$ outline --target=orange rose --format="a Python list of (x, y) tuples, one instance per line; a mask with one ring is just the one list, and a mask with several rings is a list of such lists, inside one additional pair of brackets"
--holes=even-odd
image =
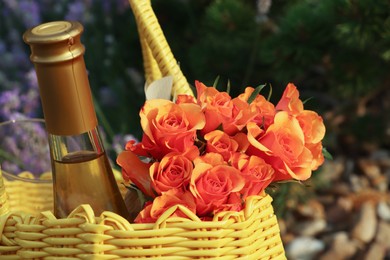
[(262, 158), (275, 169), (276, 173), (275, 180), (283, 180), (288, 179), (305, 180), (309, 178), (311, 174), (311, 165), (313, 157), (311, 151), (305, 147), (304, 135), (297, 119), (289, 115), (287, 112), (281, 111), (276, 114), (273, 124), (264, 133), (260, 131), (258, 126), (254, 123), (249, 123), (247, 127), (248, 131), (248, 139), (252, 146), (248, 150), (250, 149), (249, 154), (256, 155)]
[[(152, 223), (156, 222), (161, 215), (167, 210), (172, 207), (178, 205), (182, 205), (188, 208), (191, 212), (195, 213), (196, 207), (194, 197), (189, 191), (185, 191), (174, 189), (169, 190), (169, 191), (154, 199), (152, 203), (147, 204), (145, 208), (139, 213), (135, 220), (135, 223)], [(182, 217), (186, 218), (187, 217), (181, 210), (177, 210), (170, 216), (178, 217)]]
[(202, 129), (205, 124), (205, 118), (200, 108), (197, 104), (187, 103), (176, 104), (168, 100), (157, 99), (147, 100), (140, 113), (141, 121), (141, 125), (144, 132), (141, 144), (134, 151), (142, 150), (146, 152), (138, 152), (142, 155), (146, 153), (159, 161), (165, 154), (172, 152), (177, 152), (185, 154), (188, 158), (193, 159), (199, 154), (198, 150), (194, 143), (196, 136), (196, 131)]
[(232, 112), (231, 116), (227, 118), (222, 118), (222, 125), (223, 131), (229, 135), (233, 135), (237, 133), (243, 129), (249, 121), (253, 120), (254, 119), (256, 115), (256, 111), (253, 110), (247, 102), (242, 100), (243, 99), (235, 98), (230, 101), (233, 103)]
[(299, 98), (299, 93), (296, 87), (293, 83), (289, 83), (284, 91), (282, 97), (276, 106), (276, 110), (279, 111), (285, 111), (292, 115), (296, 115), (303, 111), (303, 103)]
[[(267, 129), (269, 125), (271, 125), (273, 122), (276, 111), (275, 112), (275, 107), (272, 103), (265, 99), (265, 97), (261, 95), (257, 95), (257, 96), (254, 101), (250, 104), (251, 109), (254, 111), (255, 115), (253, 119), (251, 120), (264, 129)], [(238, 98), (243, 99), (241, 100), (247, 101), (255, 89), (251, 87), (246, 87), (244, 93), (238, 96)]]
[(247, 196), (255, 195), (259, 195), (273, 180), (275, 176), (274, 174), (274, 170), (271, 165), (267, 164), (263, 159), (257, 156), (249, 156), (245, 154), (237, 153), (232, 156), (231, 165), (239, 170), (241, 174), (245, 179), (245, 185), (241, 192), (244, 200)]
[(308, 143), (317, 143), (321, 141), (324, 137), (325, 135), (325, 126), (324, 126), (322, 118), (315, 112), (310, 110), (304, 110), (296, 116), (297, 119), (303, 131), (305, 138), (305, 142)]
[(156, 192), (159, 194), (166, 192), (171, 189), (184, 189), (189, 183), (190, 177), (193, 169), (193, 165), (191, 161), (186, 157), (180, 154), (176, 153), (170, 153), (163, 157), (162, 162), (156, 162), (152, 164), (149, 171), (152, 184)]
[(214, 131), (207, 133), (204, 137), (204, 138), (207, 142), (206, 147), (206, 152), (211, 152), (218, 153), (222, 155), (225, 161), (228, 161), (232, 153), (237, 151), (238, 147), (238, 143), (235, 140), (225, 133), (219, 130), (214, 130)]
[(204, 134), (214, 130), (218, 128), (224, 121), (232, 117), (233, 104), (231, 101), (231, 97), (225, 92), (219, 92), (216, 88), (212, 87), (207, 87), (202, 83), (198, 81), (195, 81), (195, 85), (197, 90), (197, 101), (205, 115), (206, 119), (206, 124), (201, 132)]
[(190, 186), (190, 190), (195, 198), (197, 206), (197, 212), (198, 216), (204, 216), (212, 212), (221, 205), (226, 203), (228, 198), (231, 193), (240, 191), (243, 187), (245, 183), (238, 170), (231, 166), (225, 165), (220, 165), (214, 166), (204, 163), (196, 164), (191, 177)]
[(242, 130), (245, 126), (255, 115), (254, 111), (252, 111), (248, 103), (242, 99), (236, 98), (232, 99), (230, 95), (226, 92), (219, 92), (215, 87), (207, 87), (202, 83), (196, 80), (195, 84), (197, 89), (197, 102), (202, 107), (202, 111), (204, 111), (206, 118), (206, 125), (200, 133), (205, 134), (216, 129), (222, 125), (223, 131), (229, 135), (233, 135)]
[(151, 164), (142, 162), (136, 154), (131, 151), (123, 151), (118, 155), (117, 160), (118, 165), (121, 166), (123, 179), (127, 182), (130, 181), (134, 184), (146, 195), (150, 197), (155, 197), (155, 193), (154, 193), (152, 188), (151, 179), (149, 175), (149, 168)]

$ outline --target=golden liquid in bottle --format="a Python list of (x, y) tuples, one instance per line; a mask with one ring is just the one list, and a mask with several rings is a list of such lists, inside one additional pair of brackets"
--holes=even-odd
[[(99, 155), (93, 152), (87, 151), (83, 151), (68, 154), (60, 161), (54, 161), (53, 165), (54, 175), (54, 201), (55, 215), (60, 218), (66, 218), (75, 208), (81, 204), (88, 204), (92, 206), (96, 216), (98, 216), (104, 211), (109, 211), (114, 212), (128, 219), (128, 212), (125, 206), (110, 165), (105, 153)], [(57, 187), (57, 182), (62, 187)]]

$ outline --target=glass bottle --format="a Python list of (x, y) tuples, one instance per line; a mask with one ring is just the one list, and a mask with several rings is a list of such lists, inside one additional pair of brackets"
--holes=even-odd
[(98, 130), (98, 123), (94, 107), (83, 55), (85, 50), (80, 40), (84, 28), (79, 22), (63, 21), (56, 21), (39, 25), (25, 32), (23, 36), (24, 41), (30, 45), (31, 51), (30, 59), (34, 64), (37, 76), (44, 116), (49, 137), (54, 187), (54, 214), (59, 218), (64, 218), (80, 204), (91, 204), (96, 216), (107, 210), (128, 218), (128, 213), (114, 176), (107, 156), (104, 149)]

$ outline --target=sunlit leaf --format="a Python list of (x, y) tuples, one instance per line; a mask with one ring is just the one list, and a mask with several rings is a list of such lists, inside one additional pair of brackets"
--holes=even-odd
[(165, 99), (170, 100), (171, 98), (171, 93), (173, 82), (173, 77), (171, 76), (167, 76), (152, 82), (152, 83), (147, 86), (145, 86), (145, 92), (146, 100), (155, 99)]

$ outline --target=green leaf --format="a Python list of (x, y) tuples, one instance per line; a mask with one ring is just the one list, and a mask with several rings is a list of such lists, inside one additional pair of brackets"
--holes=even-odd
[(268, 93), (267, 101), (270, 101), (272, 94), (273, 91), (272, 86), (273, 85), (269, 84), (270, 88), (269, 95)]
[(266, 85), (267, 84), (263, 84), (263, 85), (258, 86), (252, 93), (248, 99), (248, 104), (250, 104), (255, 100), (257, 96)]
[(333, 157), (325, 147), (323, 147), (322, 152), (325, 158), (329, 160), (333, 160)]
[(217, 88), (218, 83), (220, 78), (220, 76), (217, 76), (215, 80), (214, 79), (213, 87), (216, 88)]
[(227, 85), (226, 93), (227, 92), (229, 94), (230, 94), (231, 86), (230, 80), (228, 80)]
[(314, 98), (312, 97), (310, 97), (308, 98), (301, 102), (304, 104)]
[(305, 185), (302, 181), (293, 179), (289, 180), (282, 180), (274, 182), (272, 183), (275, 185), (281, 184), (292, 183), (296, 183), (301, 185)]

